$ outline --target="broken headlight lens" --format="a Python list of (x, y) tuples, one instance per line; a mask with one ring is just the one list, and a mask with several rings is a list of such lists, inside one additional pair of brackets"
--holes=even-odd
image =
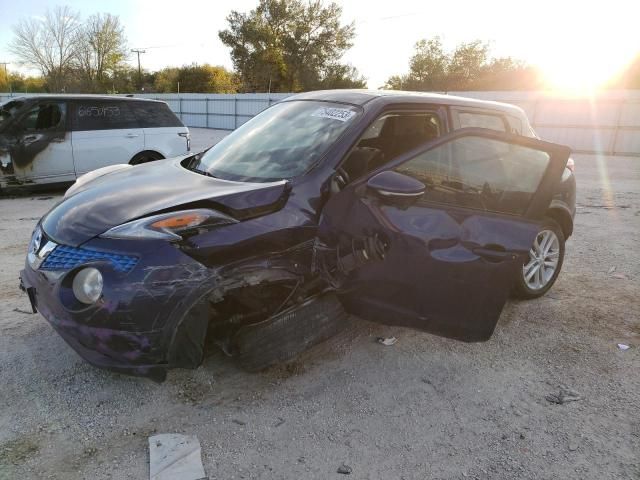
[(102, 234), (101, 237), (124, 239), (151, 239), (180, 240), (184, 234), (203, 228), (207, 228), (234, 223), (238, 223), (235, 219), (219, 212), (206, 209), (194, 209), (151, 216), (129, 222), (113, 228)]
[(80, 270), (73, 279), (72, 288), (75, 297), (79, 301), (85, 304), (91, 304), (96, 302), (101, 296), (103, 288), (103, 279), (102, 275), (98, 269), (91, 267)]

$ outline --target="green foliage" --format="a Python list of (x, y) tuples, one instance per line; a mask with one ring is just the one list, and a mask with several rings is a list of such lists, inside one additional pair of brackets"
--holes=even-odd
[(478, 40), (461, 44), (451, 53), (445, 52), (439, 37), (417, 41), (415, 51), (410, 61), (408, 74), (391, 76), (383, 88), (400, 90), (437, 91), (535, 89), (541, 86), (538, 72), (525, 64), (509, 57), (493, 59), (489, 59), (489, 45)]
[(326, 5), (321, 0), (315, 0), (305, 3), (299, 0), (260, 0), (258, 6), (248, 13), (232, 11), (227, 18), (228, 28), (219, 32), (219, 37), (224, 44), (231, 48), (231, 56), (244, 91), (283, 91), (290, 92), (311, 89), (321, 85), (325, 88), (360, 86), (365, 82), (353, 68), (338, 63), (344, 53), (351, 45), (356, 32), (353, 24), (340, 25), (341, 7), (334, 3)]
[(236, 93), (240, 87), (236, 75), (221, 66), (212, 66), (208, 64), (201, 65), (193, 64), (179, 68), (173, 67), (165, 68), (157, 73), (155, 81), (155, 91), (165, 93), (176, 92), (179, 84), (180, 91), (196, 93)]
[(5, 74), (4, 68), (0, 68), (0, 92), (8, 92), (10, 91), (24, 93), (39, 93), (46, 92), (44, 79), (41, 77), (26, 76), (15, 72), (8, 71), (6, 77)]

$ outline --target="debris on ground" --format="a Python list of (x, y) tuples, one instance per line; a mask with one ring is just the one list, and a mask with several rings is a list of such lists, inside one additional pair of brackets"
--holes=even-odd
[(352, 472), (352, 468), (349, 466), (345, 464), (343, 464), (337, 469), (337, 473), (341, 474), (350, 475)]
[(611, 274), (615, 272), (616, 270), (616, 266), (612, 266), (608, 271), (608, 274)]
[(630, 346), (626, 344), (618, 343), (617, 345), (620, 350), (625, 351), (631, 348)]
[(395, 344), (397, 342), (397, 338), (395, 337), (377, 337), (377, 342), (386, 346), (390, 346)]
[(149, 437), (150, 467), (150, 480), (200, 480), (206, 477), (202, 463), (200, 444), (196, 436), (176, 434), (160, 434)]
[(629, 278), (625, 275), (620, 273), (616, 273), (611, 275), (612, 277), (613, 278), (625, 280)]
[(564, 404), (569, 402), (582, 400), (582, 396), (578, 393), (571, 389), (565, 386), (558, 386), (558, 393), (552, 393), (545, 396), (545, 398), (548, 402), (558, 404)]

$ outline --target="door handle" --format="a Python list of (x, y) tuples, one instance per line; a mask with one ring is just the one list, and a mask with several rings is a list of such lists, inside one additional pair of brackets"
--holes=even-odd
[(487, 247), (481, 247), (473, 248), (472, 252), (490, 262), (497, 263), (509, 260), (513, 260), (517, 257), (513, 253), (494, 247), (489, 246)]
[(128, 138), (134, 138), (139, 137), (139, 134), (128, 133), (128, 134), (124, 135)]

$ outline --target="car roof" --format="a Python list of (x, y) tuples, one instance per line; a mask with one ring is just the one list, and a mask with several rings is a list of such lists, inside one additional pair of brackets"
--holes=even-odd
[(389, 105), (413, 103), (447, 105), (467, 107), (486, 108), (519, 115), (524, 113), (520, 107), (510, 104), (470, 98), (452, 95), (427, 92), (419, 92), (388, 90), (346, 89), (342, 90), (324, 90), (301, 93), (287, 98), (282, 101), (303, 100), (329, 101), (341, 103), (347, 103), (362, 106), (373, 100)]
[(46, 100), (104, 100), (127, 101), (148, 102), (165, 103), (159, 100), (124, 96), (106, 95), (84, 94), (44, 94), (40, 95), (36, 95), (13, 97), (6, 100), (11, 101), (18, 100), (23, 101)]

